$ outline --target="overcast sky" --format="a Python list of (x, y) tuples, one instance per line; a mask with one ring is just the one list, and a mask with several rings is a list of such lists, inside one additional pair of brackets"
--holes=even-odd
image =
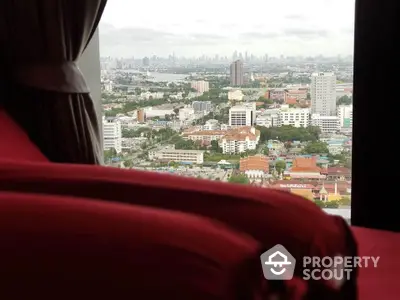
[(354, 11), (354, 0), (245, 0), (241, 1), (223, 0), (202, 0), (198, 1), (176, 0), (109, 0), (100, 25), (100, 48), (102, 56), (139, 57), (155, 55), (164, 56), (174, 53), (179, 56), (221, 55), (231, 56), (235, 50), (261, 55), (266, 54), (271, 56), (288, 55), (349, 55), (353, 53)]

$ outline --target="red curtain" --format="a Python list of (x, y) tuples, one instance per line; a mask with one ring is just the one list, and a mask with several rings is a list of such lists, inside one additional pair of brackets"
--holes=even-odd
[(88, 164), (102, 164), (102, 143), (100, 139), (100, 128), (92, 99), (84, 78), (76, 63), (88, 44), (96, 29), (106, 4), (107, 0), (1, 0), (0, 5), (0, 65), (7, 81), (5, 96), (2, 101), (6, 110), (26, 131), (31, 139), (51, 161)]

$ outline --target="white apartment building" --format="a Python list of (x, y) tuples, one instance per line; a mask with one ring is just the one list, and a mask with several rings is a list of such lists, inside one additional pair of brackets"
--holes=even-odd
[(350, 128), (352, 128), (353, 124), (353, 106), (351, 105), (341, 105), (337, 107), (337, 115), (339, 119), (339, 125), (340, 129), (345, 128), (345, 129)]
[(312, 114), (311, 117), (311, 125), (313, 126), (317, 126), (321, 129), (321, 133), (333, 133), (339, 130), (339, 118), (336, 116), (322, 116), (318, 114)]
[(204, 142), (211, 143), (211, 141), (218, 141), (224, 137), (227, 133), (227, 131), (219, 130), (209, 130), (205, 131), (197, 131), (190, 133), (185, 133), (181, 136), (185, 139), (195, 141), (199, 141)]
[(242, 91), (240, 90), (232, 90), (228, 91), (228, 100), (233, 101), (243, 101), (244, 95)]
[(267, 109), (262, 112), (261, 115), (257, 116), (255, 121), (256, 125), (257, 125), (269, 128), (272, 127), (277, 127), (279, 124), (279, 115), (280, 109)]
[(277, 114), (275, 115), (262, 115), (257, 117), (255, 123), (256, 125), (261, 126), (268, 128), (272, 127), (276, 127), (278, 123), (278, 116)]
[(164, 118), (167, 115), (175, 114), (173, 109), (159, 109), (151, 107), (147, 107), (144, 109), (144, 113), (147, 119), (148, 118), (160, 117)]
[(255, 123), (256, 114), (256, 110), (255, 103), (250, 103), (246, 105), (234, 106), (229, 110), (229, 126), (236, 127), (249, 126), (253, 126)]
[(156, 92), (152, 93), (148, 91), (144, 92), (143, 91), (139, 97), (142, 100), (159, 99), (162, 99), (164, 95), (164, 93), (162, 92)]
[(232, 130), (222, 137), (219, 143), (220, 148), (221, 147), (224, 154), (236, 154), (245, 152), (249, 150), (255, 150), (259, 141), (260, 137), (260, 132), (253, 127), (244, 127), (238, 128)]
[(334, 73), (313, 73), (311, 77), (311, 87), (310, 91), (311, 99), (311, 114), (318, 114), (322, 116), (336, 116), (336, 77)]
[(114, 118), (107, 118), (103, 116), (102, 120), (103, 126), (103, 144), (104, 150), (109, 150), (112, 148), (114, 148), (118, 154), (122, 152), (122, 134), (121, 123), (118, 119)]
[(113, 90), (113, 83), (114, 82), (110, 81), (106, 83), (105, 82), (104, 88), (105, 86), (105, 91), (110, 92), (114, 91)]
[(162, 150), (156, 151), (149, 151), (149, 159), (152, 160), (159, 160), (179, 162), (188, 163), (202, 164), (204, 161), (204, 151), (196, 150), (178, 150), (170, 148), (167, 148)]
[(202, 94), (209, 91), (209, 82), (207, 81), (192, 81), (191, 84), (191, 88), (195, 89), (197, 92)]
[(218, 130), (220, 129), (220, 125), (218, 121), (219, 120), (212, 119), (207, 121), (206, 120), (205, 124), (204, 124), (202, 129), (206, 131)]
[(193, 118), (195, 112), (193, 108), (185, 107), (187, 108), (181, 108), (179, 111), (179, 120), (182, 121), (188, 120)]
[(281, 126), (288, 125), (293, 126), (299, 128), (299, 127), (303, 127), (305, 128), (309, 126), (310, 122), (310, 110), (307, 108), (291, 108), (290, 109), (288, 105), (282, 105), (280, 110), (278, 113), (279, 119), (278, 117), (278, 122), (277, 126)]

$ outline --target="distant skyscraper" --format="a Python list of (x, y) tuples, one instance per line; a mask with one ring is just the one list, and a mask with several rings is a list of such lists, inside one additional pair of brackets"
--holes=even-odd
[(311, 110), (312, 114), (318, 114), (322, 116), (336, 116), (336, 77), (334, 73), (313, 73), (311, 77), (311, 89), (310, 93), (311, 99)]
[(243, 63), (241, 60), (237, 60), (230, 65), (230, 77), (231, 85), (234, 86), (240, 86), (244, 84), (244, 72)]
[(137, 122), (140, 123), (144, 123), (145, 121), (145, 113), (143, 109), (138, 109), (137, 112)]
[(232, 57), (233, 61), (237, 60), (238, 56), (238, 52), (236, 51), (235, 50)]
[(144, 67), (148, 67), (150, 64), (150, 59), (148, 57), (144, 57), (142, 61), (142, 63)]

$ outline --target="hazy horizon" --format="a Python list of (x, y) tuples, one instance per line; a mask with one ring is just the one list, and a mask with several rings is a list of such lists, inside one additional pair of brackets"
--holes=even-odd
[(321, 54), (325, 56), (353, 55), (354, 33), (354, 0), (283, 0), (279, 2), (270, 0), (247, 0), (241, 7), (230, 5), (225, 1), (204, 0), (198, 3), (190, 4), (182, 0), (172, 0), (166, 1), (154, 0), (135, 2), (127, 0), (109, 0), (100, 25), (100, 56), (124, 57), (165, 56), (172, 54), (189, 57), (206, 55), (211, 56), (216, 54), (231, 57), (235, 50), (243, 53), (247, 52), (259, 56), (267, 54), (271, 56), (315, 56)]

